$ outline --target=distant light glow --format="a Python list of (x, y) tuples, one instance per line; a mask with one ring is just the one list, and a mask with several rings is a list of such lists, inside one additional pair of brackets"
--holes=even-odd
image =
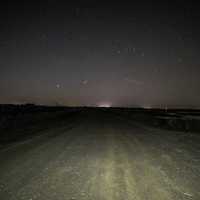
[(145, 109), (152, 109), (152, 106), (148, 105), (141, 106)]
[(102, 103), (98, 104), (98, 107), (102, 107), (107, 108), (111, 107), (113, 105), (110, 103)]

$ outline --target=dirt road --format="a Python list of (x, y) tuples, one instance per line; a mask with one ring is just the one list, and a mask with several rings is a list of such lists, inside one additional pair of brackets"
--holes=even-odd
[(72, 124), (67, 123), (64, 125), (45, 132), (40, 136), (5, 148), (0, 150), (0, 200), (32, 200), (36, 199), (41, 200), (140, 200), (165, 200), (200, 199), (200, 135), (187, 133), (175, 132), (149, 128), (131, 122), (124, 118), (120, 118), (102, 111), (93, 111), (80, 114), (79, 120)]

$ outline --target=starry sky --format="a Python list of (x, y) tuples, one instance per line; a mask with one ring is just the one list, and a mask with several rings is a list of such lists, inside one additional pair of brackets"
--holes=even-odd
[(135, 106), (150, 107), (168, 106), (173, 107), (200, 107), (200, 6), (191, 1), (163, 1), (158, 2), (143, 1), (127, 4), (122, 2), (116, 3), (98, 1), (69, 3), (61, 1), (52, 0), (44, 1), (15, 1), (2, 4), (0, 10), (0, 103), (30, 103), (52, 105), (81, 106), (102, 106), (100, 105), (131, 107)]

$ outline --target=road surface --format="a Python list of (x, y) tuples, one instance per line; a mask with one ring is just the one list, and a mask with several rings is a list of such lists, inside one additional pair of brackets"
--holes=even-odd
[(79, 120), (77, 120), (72, 124), (67, 123), (62, 126), (46, 131), (40, 136), (10, 146), (0, 150), (0, 200), (32, 200), (36, 199), (41, 200), (87, 200), (173, 200), (200, 199), (200, 136), (196, 134), (185, 133), (162, 130), (145, 127), (129, 120), (112, 114), (100, 111), (91, 111), (80, 114)]

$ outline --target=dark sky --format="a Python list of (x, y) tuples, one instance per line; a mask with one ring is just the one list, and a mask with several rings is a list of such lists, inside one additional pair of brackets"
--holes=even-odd
[(9, 2), (1, 6), (0, 17), (0, 103), (24, 103), (77, 105), (97, 105), (108, 104), (114, 106), (175, 106), (200, 107), (200, 6), (196, 3), (180, 1), (160, 1), (160, 4), (147, 1), (129, 4), (121, 3), (90, 3), (63, 3), (63, 1), (51, 0), (47, 1), (24, 1), (16, 1), (16, 3)]

